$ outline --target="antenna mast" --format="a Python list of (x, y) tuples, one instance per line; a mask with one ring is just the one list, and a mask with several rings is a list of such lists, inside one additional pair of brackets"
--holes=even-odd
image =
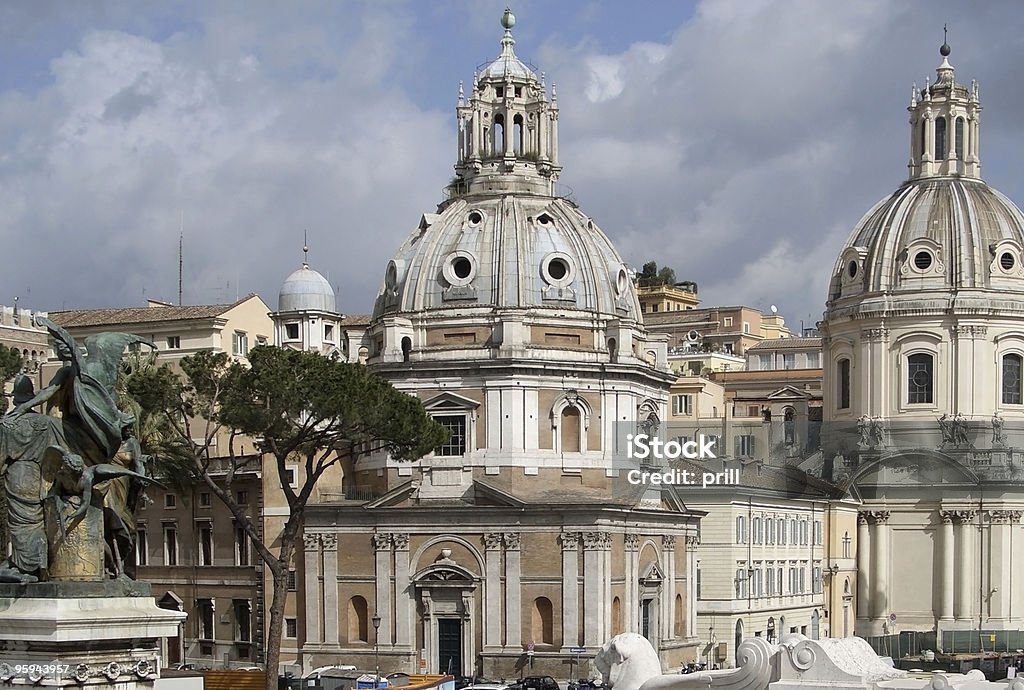
[(182, 307), (183, 299), (183, 212), (182, 210), (181, 215), (179, 237), (179, 250), (178, 285), (178, 305)]

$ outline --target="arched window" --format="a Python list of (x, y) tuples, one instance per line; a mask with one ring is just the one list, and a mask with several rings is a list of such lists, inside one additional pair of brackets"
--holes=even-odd
[(935, 161), (944, 160), (947, 156), (947, 123), (945, 117), (937, 117), (935, 123)]
[(545, 597), (537, 597), (533, 603), (531, 621), (531, 627), (532, 639), (540, 644), (549, 645), (554, 644), (553, 637), (553, 609), (551, 601)]
[(775, 522), (773, 518), (767, 518), (765, 522), (765, 535), (766, 537), (765, 542), (768, 544), (775, 544)]
[(1003, 356), (1002, 361), (1002, 404), (1022, 404), (1022, 373), (1022, 365), (1024, 360), (1020, 354), (1011, 353)]
[(737, 516), (736, 521), (736, 544), (742, 544), (746, 543), (746, 524), (744, 516)]
[(784, 410), (784, 441), (786, 445), (795, 445), (795, 409), (788, 405)]
[(503, 155), (505, 151), (504, 117), (499, 114), (494, 116), (493, 127), (493, 149), (494, 155)]
[(927, 149), (927, 134), (926, 121), (923, 119), (919, 121), (919, 127), (920, 139), (919, 143), (920, 147), (919, 154), (923, 159), (924, 154)]
[(367, 603), (365, 598), (357, 595), (352, 597), (349, 601), (348, 610), (348, 642), (354, 642), (360, 641), (368, 643), (367, 608)]
[(581, 426), (580, 422), (581, 418), (579, 410), (575, 405), (569, 405), (561, 411), (560, 426), (561, 449), (562, 453), (571, 452), (577, 453), (581, 451)]
[(608, 338), (608, 349), (610, 360), (613, 363), (617, 362), (617, 342), (615, 338)]
[(837, 367), (837, 374), (838, 392), (837, 407), (840, 409), (846, 409), (850, 408), (850, 360), (846, 358), (838, 360)]
[(677, 594), (675, 598), (675, 603), (674, 607), (675, 611), (674, 618), (674, 636), (678, 638), (683, 637), (683, 621), (684, 617), (683, 604), (683, 600), (681, 594)]
[(403, 362), (410, 362), (410, 355), (412, 347), (412, 340), (408, 337), (403, 337), (401, 341), (401, 346), (403, 357)]
[(613, 598), (612, 607), (612, 634), (615, 635), (624, 632), (622, 618), (622, 607), (620, 598), (616, 596)]
[(514, 151), (517, 156), (521, 156), (524, 151), (524, 135), (523, 118), (521, 114), (514, 115), (513, 121), (514, 125), (513, 130), (513, 143)]
[(925, 353), (917, 353), (907, 357), (908, 404), (933, 403), (933, 355)]
[(752, 521), (752, 544), (760, 544), (762, 540), (762, 521), (760, 517), (755, 517)]
[(962, 161), (964, 156), (964, 144), (965, 122), (963, 117), (958, 117), (955, 121), (955, 152), (957, 159)]

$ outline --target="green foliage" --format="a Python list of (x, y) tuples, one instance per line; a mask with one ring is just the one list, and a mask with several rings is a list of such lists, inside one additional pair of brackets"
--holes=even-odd
[(675, 271), (671, 268), (666, 266), (659, 269), (656, 261), (650, 261), (645, 263), (637, 279), (639, 286), (643, 287), (672, 286), (677, 282)]
[(355, 456), (372, 448), (385, 447), (395, 459), (409, 460), (421, 457), (446, 440), (447, 432), (426, 415), (419, 400), (399, 391), (361, 365), (334, 361), (315, 353), (263, 346), (249, 352), (250, 369), (239, 371), (221, 403), (219, 418), (226, 426), (248, 435), (262, 437), (267, 450), (279, 456), (297, 452), (306, 457), (320, 450), (333, 449)]

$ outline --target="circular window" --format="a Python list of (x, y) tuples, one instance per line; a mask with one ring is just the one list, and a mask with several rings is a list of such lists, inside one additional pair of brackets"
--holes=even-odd
[(616, 276), (615, 285), (615, 291), (617, 296), (624, 295), (628, 287), (629, 277), (625, 268), (620, 268)]
[(856, 261), (851, 260), (848, 265), (848, 274), (851, 279), (857, 276), (858, 270), (858, 266)]
[(544, 258), (541, 265), (541, 272), (543, 280), (554, 287), (566, 287), (572, 282), (573, 276), (573, 266), (570, 257), (562, 253), (552, 253)]
[(999, 262), (1002, 270), (1006, 271), (1010, 271), (1014, 268), (1015, 264), (1015, 258), (1013, 254), (1009, 252), (1005, 252), (1001, 254)]
[(927, 270), (932, 264), (932, 255), (926, 251), (919, 251), (914, 257), (913, 261), (916, 268), (921, 271)]
[(474, 257), (467, 252), (459, 251), (448, 256), (447, 260), (443, 266), (442, 272), (445, 279), (450, 285), (457, 287), (461, 287), (469, 285), (475, 277), (476, 271), (476, 262)]
[(930, 386), (931, 382), (931, 372), (924, 369), (919, 369), (911, 375), (911, 380), (914, 385), (920, 388), (924, 388)]
[(464, 257), (456, 257), (452, 263), (452, 268), (455, 275), (459, 278), (464, 280), (470, 276), (472, 272), (472, 264), (468, 258)]
[(481, 223), (483, 219), (483, 215), (479, 211), (473, 210), (468, 215), (468, 220), (471, 225), (477, 225)]

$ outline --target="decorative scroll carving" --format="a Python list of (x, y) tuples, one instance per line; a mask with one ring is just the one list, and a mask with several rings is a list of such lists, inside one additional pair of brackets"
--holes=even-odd
[(391, 535), (393, 545), (396, 550), (407, 551), (409, 547), (409, 535), (405, 533), (395, 533)]
[(503, 535), (500, 533), (488, 533), (483, 536), (486, 551), (493, 551), (502, 549), (503, 539)]
[(303, 540), (304, 550), (308, 551), (312, 551), (318, 548), (320, 541), (320, 534), (316, 533), (308, 533), (308, 532), (303, 535)]
[(373, 533), (371, 538), (375, 551), (380, 551), (389, 550), (391, 546), (391, 542), (390, 535), (385, 533)]
[(695, 549), (699, 545), (700, 541), (699, 536), (687, 536), (685, 539), (686, 550), (691, 550)]
[(1024, 515), (1024, 511), (1016, 510), (990, 510), (988, 513), (989, 520), (994, 524), (1018, 524)]
[(521, 533), (504, 533), (504, 543), (507, 550), (517, 551), (520, 550), (521, 540)]
[(640, 537), (636, 534), (624, 534), (624, 549), (628, 551), (635, 551), (639, 549), (640, 543)]
[(580, 537), (579, 533), (571, 532), (565, 532), (558, 535), (561, 542), (562, 549), (565, 551), (574, 551), (578, 549)]
[(976, 517), (979, 511), (970, 509), (968, 510), (960, 510), (952, 511), (961, 524), (966, 524), (972, 522)]
[(939, 510), (939, 516), (943, 524), (952, 524), (954, 520), (957, 516), (958, 511), (946, 510)]
[(337, 534), (329, 533), (325, 533), (321, 535), (321, 542), (325, 551), (337, 551), (337, 546), (338, 538)]
[(857, 520), (859, 525), (865, 525), (869, 524), (870, 520), (870, 513), (865, 511), (860, 511), (862, 512), (858, 512)]
[(955, 332), (958, 338), (983, 338), (987, 336), (987, 326), (979, 325), (959, 325), (955, 327)]
[(584, 548), (588, 550), (603, 550), (610, 549), (611, 545), (611, 534), (604, 532), (588, 532), (583, 534)]
[[(676, 544), (676, 535), (663, 535), (662, 539), (662, 543), (663, 549), (667, 550), (671, 550), (675, 548)], [(687, 537), (688, 540), (690, 537)]]
[(881, 511), (869, 511), (868, 513), (875, 525), (885, 524), (888, 523), (890, 516), (890, 511), (879, 510)]
[(873, 328), (863, 329), (861, 332), (861, 338), (869, 342), (879, 342), (888, 339), (890, 329), (882, 327), (880, 328)]

